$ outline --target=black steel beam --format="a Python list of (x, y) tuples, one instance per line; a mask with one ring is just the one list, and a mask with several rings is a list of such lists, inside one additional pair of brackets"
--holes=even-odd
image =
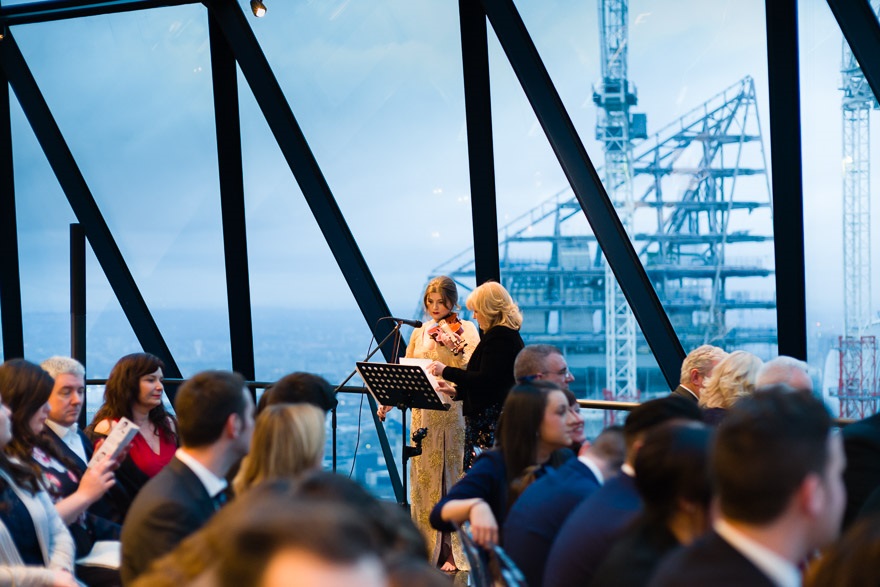
[(9, 84), (5, 74), (0, 68), (0, 321), (4, 359), (20, 358), (24, 357), (23, 326), (19, 257), (14, 182)]
[[(377, 340), (382, 340), (392, 331), (393, 323), (378, 320), (390, 314), (386, 303), (365, 261), (300, 127), (262, 50), (240, 7), (234, 0), (206, 0), (205, 3), (218, 24), (242, 71), (332, 253), (362, 314)], [(405, 491), (395, 461), (389, 457), (390, 450), (384, 428), (377, 424), (377, 434), (386, 457), (386, 464), (396, 499), (400, 502), (405, 501)], [(392, 360), (394, 353), (391, 341), (381, 348), (386, 360)]]
[[(166, 366), (166, 375), (171, 378), (181, 378), (179, 369), (141, 294), (133, 277), (46, 102), (11, 33), (0, 44), (0, 67), (4, 71), (33, 130), (79, 222), (83, 227), (94, 252), (137, 338), (144, 349), (162, 358)], [(173, 390), (169, 387), (169, 397), (173, 398)]]
[(671, 389), (678, 385), (681, 365), (685, 353), (636, 252), (614, 208), (540, 57), (512, 0), (481, 0), (490, 22), (548, 139), (635, 316), (665, 378)]
[[(366, 263), (324, 176), (261, 48), (238, 4), (233, 0), (207, 0), (206, 4), (215, 17), (272, 131), (281, 150), (364, 317), (379, 341), (392, 331), (393, 324), (389, 321), (377, 321), (391, 313)], [(383, 349), (386, 359), (391, 359), (391, 344), (387, 343)]]
[(214, 17), (208, 13), (215, 117), (226, 276), (228, 312), (233, 369), (249, 380), (255, 380), (255, 365), (249, 275), (239, 107), (236, 62), (231, 50), (219, 30)]
[(148, 9), (197, 3), (195, 0), (48, 0), (43, 1), (0, 7), (0, 20), (11, 26), (15, 25), (45, 22), (90, 16)]
[(800, 125), (801, 121), (797, 21), (797, 0), (766, 0), (765, 5), (767, 38), (772, 180), (773, 220), (776, 276), (778, 353), (807, 360), (803, 199), (803, 185)]
[(486, 15), (479, 3), (468, 0), (459, 0), (463, 74), (466, 115), (475, 270), (477, 286), (489, 280), (500, 281), (499, 250), (491, 107), (487, 26)]
[[(86, 357), (86, 236), (81, 224), (70, 224), (70, 323), (71, 333), (70, 356), (87, 367)], [(81, 428), (85, 429), (87, 422), (87, 394), (83, 398), (83, 403), (78, 422)]]
[[(880, 26), (877, 16), (868, 0), (826, 0), (848, 44), (873, 92), (875, 98), (880, 97), (880, 58)], [(774, 3), (767, 0), (768, 5)]]

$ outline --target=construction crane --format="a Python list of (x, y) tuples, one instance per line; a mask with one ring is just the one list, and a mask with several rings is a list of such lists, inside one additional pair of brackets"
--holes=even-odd
[[(638, 128), (634, 128), (630, 108), (637, 104), (636, 89), (627, 78), (628, 48), (628, 11), (627, 0), (603, 0), (599, 5), (600, 48), (602, 80), (593, 90), (593, 101), (599, 108), (596, 127), (596, 137), (603, 145), (605, 159), (603, 183), (623, 225), (628, 234), (632, 234), (634, 210), (632, 178), (632, 138), (646, 138), (645, 116), (637, 118)], [(607, 261), (605, 271), (606, 399), (633, 401), (640, 399), (636, 384), (636, 320)]]
[[(839, 338), (840, 374), (837, 394), (841, 417), (862, 418), (877, 411), (877, 338), (867, 334), (871, 319), (870, 190), (870, 111), (879, 105), (845, 38), (842, 44), (842, 73), (843, 181), (843, 232), (844, 334)], [(876, 13), (880, 4), (875, 2), (873, 8)]]

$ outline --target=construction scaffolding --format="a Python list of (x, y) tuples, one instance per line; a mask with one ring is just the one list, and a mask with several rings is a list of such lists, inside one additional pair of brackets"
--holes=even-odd
[[(635, 145), (632, 156), (632, 220), (629, 234), (685, 350), (707, 343), (755, 352), (766, 357), (776, 352), (775, 294), (769, 183), (753, 80), (748, 76)], [(579, 204), (568, 188), (555, 194), (500, 229), (501, 279), (524, 312), (522, 335), (527, 343), (551, 343), (561, 347), (576, 378), (571, 387), (581, 397), (602, 399), (607, 388), (606, 357), (608, 340), (607, 279), (604, 259)], [(636, 389), (642, 390), (642, 399), (670, 391), (639, 331), (636, 340)], [(445, 274), (454, 278), (465, 291), (474, 287), (474, 264), (470, 248), (434, 269), (433, 274)], [(609, 194), (617, 193), (620, 184), (606, 185)]]
[[(843, 240), (844, 334), (839, 339), (840, 366), (838, 388), (829, 394), (839, 400), (839, 416), (846, 418), (862, 418), (875, 412), (878, 399), (876, 340), (874, 336), (866, 336), (871, 320), (870, 189), (870, 112), (877, 107), (877, 101), (845, 39), (842, 43), (842, 65), (841, 70), (843, 95), (841, 104), (843, 135), (842, 147), (843, 181)], [(875, 13), (880, 4), (874, 2)]]

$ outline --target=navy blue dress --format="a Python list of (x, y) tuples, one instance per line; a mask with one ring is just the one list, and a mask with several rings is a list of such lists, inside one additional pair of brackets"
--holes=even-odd
[[(454, 531), (452, 524), (441, 519), (441, 512), (443, 507), (448, 501), (476, 498), (482, 498), (490, 507), (498, 525), (500, 536), (507, 515), (508, 507), (508, 490), (506, 466), (503, 456), (503, 452), (498, 448), (484, 453), (476, 460), (471, 470), (457, 483), (453, 486), (445, 497), (435, 505), (430, 515), (431, 525), (436, 529), (443, 532), (450, 532)], [(535, 477), (543, 477), (547, 468), (542, 466), (535, 473)]]

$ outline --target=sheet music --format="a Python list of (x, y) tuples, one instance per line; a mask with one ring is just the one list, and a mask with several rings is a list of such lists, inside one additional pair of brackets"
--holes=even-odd
[(431, 359), (421, 358), (412, 358), (402, 357), (400, 360), (400, 364), (413, 365), (420, 366), (443, 404), (451, 404), (451, 398), (447, 395), (439, 391), (438, 379), (426, 370), (426, 367), (433, 362)]

